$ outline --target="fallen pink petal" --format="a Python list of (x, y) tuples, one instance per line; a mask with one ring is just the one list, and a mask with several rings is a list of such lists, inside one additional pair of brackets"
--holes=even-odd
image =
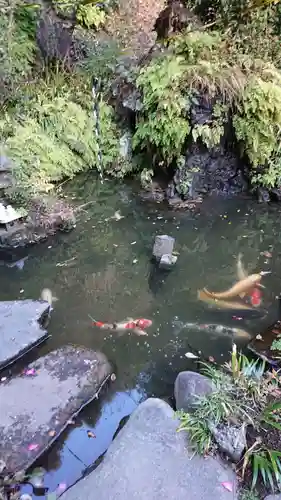
[(30, 376), (30, 375), (34, 375), (36, 374), (36, 370), (34, 368), (30, 368), (32, 369), (29, 369), (25, 371), (25, 375)]
[(231, 482), (223, 482), (221, 483), (222, 485), (227, 491), (232, 492), (233, 492), (233, 483)]
[(31, 444), (28, 446), (28, 450), (31, 451), (33, 451), (37, 449), (39, 445), (37, 444)]
[(60, 483), (58, 486), (58, 490), (63, 491), (67, 488), (67, 487), (66, 483)]

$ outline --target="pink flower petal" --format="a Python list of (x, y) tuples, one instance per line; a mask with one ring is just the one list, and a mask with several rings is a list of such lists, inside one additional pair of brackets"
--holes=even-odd
[(31, 444), (28, 446), (28, 450), (31, 451), (33, 451), (37, 449), (39, 445), (37, 444)]
[(67, 488), (67, 484), (65, 483), (60, 483), (58, 486), (58, 490), (63, 491)]
[(32, 369), (29, 369), (25, 371), (25, 375), (29, 376), (32, 375), (36, 374), (36, 370), (34, 368), (30, 368)]
[(232, 492), (233, 492), (233, 483), (231, 482), (222, 482), (221, 484), (227, 491)]

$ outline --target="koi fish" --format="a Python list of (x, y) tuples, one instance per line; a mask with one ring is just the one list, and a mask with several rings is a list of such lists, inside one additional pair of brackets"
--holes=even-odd
[(47, 288), (44, 288), (41, 293), (41, 297), (40, 295), (41, 300), (48, 302), (51, 307), (52, 307), (53, 302), (58, 301), (58, 298), (54, 296), (53, 295), (51, 290)]
[(248, 340), (252, 338), (252, 335), (244, 329), (229, 327), (224, 325), (218, 324), (208, 324), (188, 323), (182, 324), (182, 328), (186, 328), (200, 332), (206, 332), (207, 334), (220, 336), (223, 335), (232, 337), (233, 339), (238, 338), (242, 338)]
[(106, 323), (93, 320), (92, 324), (102, 329), (111, 330), (122, 333), (126, 333), (129, 330), (138, 335), (148, 335), (144, 329), (149, 327), (152, 325), (152, 321), (148, 319), (142, 318), (135, 319), (127, 318), (127, 320), (121, 322), (115, 323)]
[[(262, 295), (260, 289), (254, 286), (253, 290), (250, 291), (249, 296), (250, 304), (254, 307), (258, 307), (261, 305), (262, 301)], [(238, 279), (241, 280), (245, 279), (248, 275), (248, 274), (244, 267), (242, 263), (242, 254), (240, 253), (238, 254), (237, 265), (237, 271)], [(242, 298), (246, 295), (244, 294), (240, 294), (240, 297)]]
[(237, 263), (237, 274), (239, 281), (240, 281), (244, 279), (248, 276), (248, 272), (245, 269), (242, 262), (242, 253), (240, 253), (238, 254)]
[(229, 309), (237, 311), (253, 311), (253, 309), (248, 305), (243, 302), (238, 300), (236, 301), (229, 301), (217, 299), (211, 297), (202, 290), (198, 290), (197, 295), (198, 299), (206, 303), (219, 309)]
[(223, 292), (211, 292), (204, 288), (203, 290), (207, 296), (216, 299), (225, 299), (238, 297), (242, 294), (249, 294), (254, 288), (258, 286), (264, 288), (260, 282), (262, 278), (263, 274), (258, 272), (257, 274), (253, 274), (241, 280), (231, 287), (230, 289)]

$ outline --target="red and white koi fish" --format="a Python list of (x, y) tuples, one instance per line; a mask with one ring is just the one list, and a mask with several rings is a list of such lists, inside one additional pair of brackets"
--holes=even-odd
[(145, 329), (152, 325), (152, 321), (148, 319), (142, 318), (135, 319), (131, 318), (127, 318), (125, 321), (114, 323), (107, 323), (93, 320), (92, 325), (96, 326), (102, 329), (111, 330), (122, 333), (126, 333), (127, 331), (131, 331), (137, 335), (148, 335)]

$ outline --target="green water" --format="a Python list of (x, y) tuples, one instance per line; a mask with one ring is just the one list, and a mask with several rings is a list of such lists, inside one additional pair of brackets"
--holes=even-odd
[[(171, 394), (175, 376), (180, 369), (196, 369), (194, 362), (185, 358), (184, 353), (192, 349), (200, 350), (205, 358), (211, 356), (220, 362), (226, 360), (231, 347), (231, 339), (224, 337), (208, 337), (205, 331), (201, 333), (173, 327), (174, 321), (191, 322), (220, 322), (257, 333), (276, 313), (275, 297), (280, 291), (280, 259), (281, 243), (279, 206), (267, 207), (248, 200), (209, 200), (194, 214), (169, 211), (165, 206), (144, 204), (138, 196), (134, 185), (117, 184), (106, 180), (103, 185), (92, 177), (82, 177), (66, 186), (65, 194), (77, 207), (77, 228), (70, 233), (58, 235), (45, 243), (31, 248), (23, 269), (1, 267), (1, 299), (38, 298), (43, 287), (49, 287), (57, 298), (49, 329), (53, 337), (32, 357), (41, 355), (67, 343), (81, 344), (90, 348), (103, 351), (115, 365), (117, 379), (101, 402), (89, 406), (77, 422), (42, 462), (47, 471), (46, 485), (53, 489), (61, 482), (70, 484), (107, 448), (120, 420), (131, 412), (139, 401), (149, 395), (164, 397)], [(236, 279), (236, 258), (239, 252), (243, 253), (245, 265), (250, 272), (270, 269), (273, 273), (265, 278), (264, 307), (269, 308), (271, 314), (264, 320), (237, 320), (231, 311), (223, 312), (214, 311), (197, 300), (197, 290), (205, 286), (220, 291), (231, 286)], [(108, 321), (121, 320), (129, 316), (149, 318), (154, 321), (148, 337), (124, 336), (118, 337), (92, 327), (88, 314), (97, 320)], [(150, 259), (155, 234), (168, 234), (176, 239), (176, 249), (179, 253), (177, 265), (168, 273), (155, 275)], [(118, 221), (111, 217), (118, 209), (124, 218)], [(97, 436), (94, 440), (87, 437), (87, 429), (92, 429)], [(266, 258), (260, 253), (270, 250), (272, 257)]]

